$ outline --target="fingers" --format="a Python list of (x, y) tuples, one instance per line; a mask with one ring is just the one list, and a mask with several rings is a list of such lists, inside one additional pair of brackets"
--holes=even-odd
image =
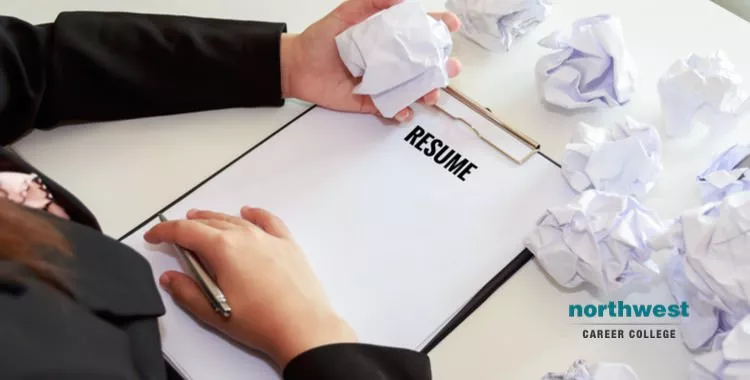
[[(363, 96), (364, 100), (363, 99), (362, 106), (359, 112), (373, 114), (380, 117), (384, 117), (377, 109), (374, 104), (370, 96)], [(408, 107), (401, 110), (394, 115), (392, 119), (394, 119), (400, 123), (407, 122), (411, 120), (413, 116), (413, 110)]]
[(374, 104), (373, 100), (372, 99), (369, 95), (356, 95), (360, 97), (360, 112), (363, 113), (375, 114), (379, 114), (379, 112)]
[(439, 91), (438, 89), (434, 89), (421, 98), (419, 102), (428, 106), (432, 106), (436, 104), (439, 98)]
[[(439, 89), (434, 89), (419, 99), (419, 102), (428, 106), (432, 106), (438, 103), (440, 93)], [(446, 64), (446, 70), (450, 78), (456, 77), (461, 71), (461, 62), (451, 57)], [(410, 121), (413, 116), (413, 110), (407, 107), (398, 112), (393, 118), (402, 123)], [(378, 111), (374, 111), (371, 113), (375, 113)]]
[[(457, 59), (449, 58), (446, 64), (446, 70), (449, 77), (453, 78), (460, 74), (461, 70), (461, 63)], [(422, 97), (419, 102), (428, 106), (432, 106), (438, 103), (439, 97), (439, 89), (434, 89)], [(398, 112), (393, 118), (402, 123), (410, 121), (413, 116), (413, 110), (407, 107)]]
[(362, 0), (366, 3), (369, 3), (369, 5), (374, 11), (373, 13), (386, 9), (392, 6), (402, 2), (402, 0)]
[(436, 19), (444, 22), (448, 28), (450, 32), (455, 32), (459, 30), (461, 26), (461, 22), (457, 15), (451, 12), (434, 12), (428, 14)]
[(68, 220), (70, 220), (69, 216), (63, 208), (56, 203), (52, 202), (53, 203), (50, 203), (47, 209), (48, 212), (61, 218)]
[[(461, 63), (457, 59), (451, 58), (446, 62), (446, 69), (447, 73), (451, 78), (455, 77), (460, 74), (461, 70)], [(428, 106), (433, 106), (438, 103), (440, 93), (439, 89), (434, 89), (421, 98), (419, 101), (421, 103)]]
[(196, 253), (207, 260), (212, 261), (212, 257), (217, 240), (221, 238), (222, 231), (221, 230), (199, 222), (190, 220), (176, 220), (172, 221), (163, 222), (153, 227), (144, 235), (144, 239), (151, 244), (168, 243), (172, 243), (177, 244)]
[[(341, 19), (350, 24), (355, 24), (365, 20), (370, 16), (380, 11), (402, 2), (404, 0), (348, 0), (341, 4), (333, 13)], [(451, 32), (459, 31), (461, 24), (460, 20), (453, 12), (435, 12), (429, 14), (436, 19), (443, 21)]]
[(178, 305), (203, 322), (218, 328), (225, 320), (215, 312), (207, 299), (196, 282), (191, 278), (185, 274), (173, 271), (169, 271), (161, 275), (159, 279), (160, 284), (164, 287)]
[(394, 117), (397, 121), (402, 122), (407, 122), (411, 120), (413, 116), (413, 111), (412, 109), (407, 107), (398, 112)]
[(291, 233), (282, 220), (268, 211), (258, 208), (245, 207), (241, 208), (241, 217), (254, 224), (262, 229), (269, 234), (280, 238), (292, 240)]
[(223, 231), (241, 230), (245, 227), (239, 227), (232, 223), (220, 220), (210, 219), (191, 219), (191, 220), (211, 227)]
[(187, 214), (188, 219), (193, 219), (210, 220), (221, 221), (238, 227), (247, 228), (253, 228), (254, 225), (239, 217), (234, 216), (218, 212), (207, 210), (202, 210), (190, 209)]
[(343, 3), (333, 11), (333, 14), (350, 25), (356, 24), (366, 19), (372, 15), (382, 10), (386, 9), (403, 1), (404, 0), (348, 0)]
[(461, 62), (454, 58), (449, 58), (446, 64), (446, 70), (449, 77), (451, 78), (455, 77), (459, 75), (462, 69), (462, 67)]

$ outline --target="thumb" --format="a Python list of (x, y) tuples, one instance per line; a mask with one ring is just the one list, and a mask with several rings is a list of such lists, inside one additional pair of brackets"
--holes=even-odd
[(404, 0), (347, 0), (332, 12), (340, 19), (351, 25), (359, 23), (363, 21), (372, 15), (380, 11), (402, 2)]
[(173, 271), (169, 271), (161, 275), (159, 281), (162, 286), (171, 296), (175, 303), (184, 309), (190, 314), (205, 323), (216, 328), (220, 328), (226, 321), (215, 311), (195, 280), (183, 273)]

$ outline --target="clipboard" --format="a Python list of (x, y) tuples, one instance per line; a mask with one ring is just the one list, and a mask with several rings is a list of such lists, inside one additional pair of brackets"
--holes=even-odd
[[(481, 139), (490, 145), (502, 155), (519, 165), (523, 165), (534, 155), (538, 154), (559, 168), (560, 164), (541, 152), (541, 145), (535, 140), (504, 122), (489, 109), (484, 107), (453, 87), (448, 85), (445, 91), (496, 127), (505, 132), (517, 141), (529, 148), (529, 152), (519, 157), (515, 156), (498, 145), (486, 136), (476, 127), (463, 118), (455, 115), (439, 106), (435, 107), (450, 117), (463, 123), (469, 128)], [(534, 257), (529, 249), (524, 249), (514, 259), (483, 286), (420, 351), (426, 355), (439, 344), (503, 285), (508, 280)]]
[[(482, 140), (491, 146), (499, 160), (509, 160), (517, 166), (526, 166), (533, 156), (538, 153), (556, 166), (560, 166), (539, 152), (540, 145), (527, 136), (515, 130), (501, 121), (493, 114), (456, 90), (448, 88), (446, 94), (457, 100), (470, 111), (471, 115), (459, 112), (444, 105), (438, 105), (440, 111), (463, 124)], [(428, 353), (501, 286), (506, 281), (533, 257), (526, 249), (519, 254), (515, 254), (510, 262), (506, 264), (469, 299), (433, 334), (425, 341), (420, 350), (424, 353)], [(165, 212), (179, 203), (229, 169), (257, 148), (265, 144), (290, 126), (317, 108), (313, 106), (282, 127), (271, 135), (247, 151), (165, 207), (159, 212)], [(487, 134), (488, 128), (496, 128), (521, 146), (525, 147), (526, 153), (518, 154), (498, 146)], [(123, 236), (120, 240), (124, 240), (149, 223), (150, 218)], [(169, 379), (182, 379), (170, 364)], [(485, 123), (484, 127), (478, 124)]]
[(539, 152), (541, 147), (539, 143), (527, 135), (510, 126), (501, 120), (493, 113), (453, 87), (449, 86), (445, 90), (445, 92), (460, 102), (478, 115), (480, 115), (491, 124), (503, 131), (520, 143), (528, 147), (529, 152), (519, 157), (513, 154), (500, 146), (470, 122), (463, 117), (454, 114), (439, 104), (434, 107), (450, 117), (463, 123), (475, 133), (480, 138), (504, 156), (520, 165), (524, 163), (535, 154)]

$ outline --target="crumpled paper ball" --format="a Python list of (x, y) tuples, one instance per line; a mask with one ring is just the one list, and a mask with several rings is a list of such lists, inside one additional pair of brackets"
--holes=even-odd
[(653, 187), (658, 176), (662, 169), (661, 158), (662, 145), (658, 131), (653, 127), (636, 121), (627, 116), (624, 121), (616, 124), (612, 130), (593, 127), (581, 122), (577, 132), (566, 147), (562, 160), (562, 173), (571, 187), (578, 192), (590, 189), (612, 192), (623, 195), (643, 196)]
[(620, 106), (630, 101), (635, 89), (637, 70), (632, 58), (626, 48), (619, 19), (608, 15), (594, 16), (576, 21), (569, 29), (553, 33), (539, 42), (541, 46), (559, 51), (541, 58), (536, 65), (536, 75), (542, 100), (567, 109), (610, 107)]
[(647, 245), (648, 238), (662, 231), (663, 223), (656, 214), (642, 206), (635, 198), (596, 190), (586, 190), (570, 203), (560, 206), (549, 208), (537, 224), (537, 228), (526, 238), (525, 244), (536, 257), (537, 261), (557, 283), (568, 288), (575, 287), (585, 282), (590, 283), (605, 294), (617, 289), (634, 280), (650, 280), (650, 273), (659, 270), (650, 259), (651, 251)]
[(743, 79), (735, 70), (724, 51), (717, 51), (705, 57), (693, 54), (674, 63), (657, 83), (666, 126), (666, 133), (670, 136), (686, 136), (698, 121), (710, 126), (733, 126), (746, 114), (750, 111), (750, 95), (740, 87)]
[(734, 145), (717, 157), (706, 170), (697, 177), (698, 186), (704, 202), (711, 202), (720, 201), (728, 195), (734, 193), (742, 191), (750, 190), (750, 178), (746, 176), (747, 168), (735, 168), (742, 160), (750, 154), (750, 146), (746, 145)]
[(461, 32), (470, 39), (486, 49), (494, 51), (503, 50), (508, 51), (516, 40), (525, 35), (548, 17), (551, 11), (551, 0), (448, 0), (445, 7), (456, 14), (462, 22)]
[(681, 319), (681, 335), (686, 346), (692, 350), (704, 349), (711, 346), (715, 339), (724, 335), (739, 323), (742, 318), (750, 313), (750, 192), (740, 192), (729, 195), (720, 202), (711, 203), (685, 212), (678, 218), (672, 221), (662, 234), (653, 236), (648, 243), (655, 250), (670, 249), (676, 254), (667, 265), (667, 279), (671, 292), (679, 303), (686, 302), (690, 307), (689, 316)]
[(567, 372), (563, 373), (548, 373), (541, 380), (637, 380), (639, 379), (631, 367), (625, 364), (617, 363), (600, 363), (589, 365), (583, 360), (578, 360), (571, 365)]
[(714, 349), (710, 352), (697, 356), (694, 360), (691, 369), (691, 380), (739, 380), (750, 379), (750, 316), (747, 316), (722, 339), (717, 339)]
[(449, 80), (446, 65), (452, 49), (451, 33), (445, 24), (427, 15), (419, 2), (408, 1), (390, 7), (349, 28), (337, 36), (335, 40), (340, 57), (347, 68), (354, 77), (361, 77), (361, 81), (354, 89), (355, 94), (370, 95), (378, 111), (385, 117), (393, 117), (397, 112), (413, 103), (433, 89), (447, 87)]

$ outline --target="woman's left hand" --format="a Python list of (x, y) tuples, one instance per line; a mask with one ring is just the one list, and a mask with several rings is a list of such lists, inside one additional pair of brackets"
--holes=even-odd
[(147, 241), (154, 244), (165, 242), (182, 246), (193, 251), (207, 266), (232, 306), (232, 318), (225, 319), (215, 312), (195, 281), (187, 275), (179, 272), (166, 272), (160, 278), (160, 282), (178, 304), (202, 321), (248, 347), (259, 349), (267, 354), (283, 369), (290, 360), (307, 350), (329, 344), (358, 342), (353, 330), (334, 310), (300, 247), (296, 243), (283, 221), (266, 210), (244, 207), (240, 217), (204, 210), (192, 210), (187, 215), (188, 219), (163, 222), (150, 229), (144, 236)]
[[(360, 80), (353, 77), (340, 59), (335, 41), (335, 37), (348, 28), (376, 13), (399, 3), (404, 0), (347, 0), (326, 16), (306, 29), (301, 35), (284, 34), (281, 41), (282, 91), (284, 96), (302, 99), (332, 109), (344, 111), (378, 114), (370, 96), (353, 94), (353, 90)], [(442, 20), (452, 33), (460, 28), (460, 21), (455, 14), (449, 12), (429, 14), (434, 18)], [(458, 61), (452, 58), (447, 62), (447, 70), (450, 77), (458, 75), (461, 67)], [(425, 95), (420, 101), (428, 105), (433, 105), (437, 102), (439, 91), (435, 89)], [(411, 118), (412, 110), (406, 107), (395, 115), (395, 119), (402, 122)]]

